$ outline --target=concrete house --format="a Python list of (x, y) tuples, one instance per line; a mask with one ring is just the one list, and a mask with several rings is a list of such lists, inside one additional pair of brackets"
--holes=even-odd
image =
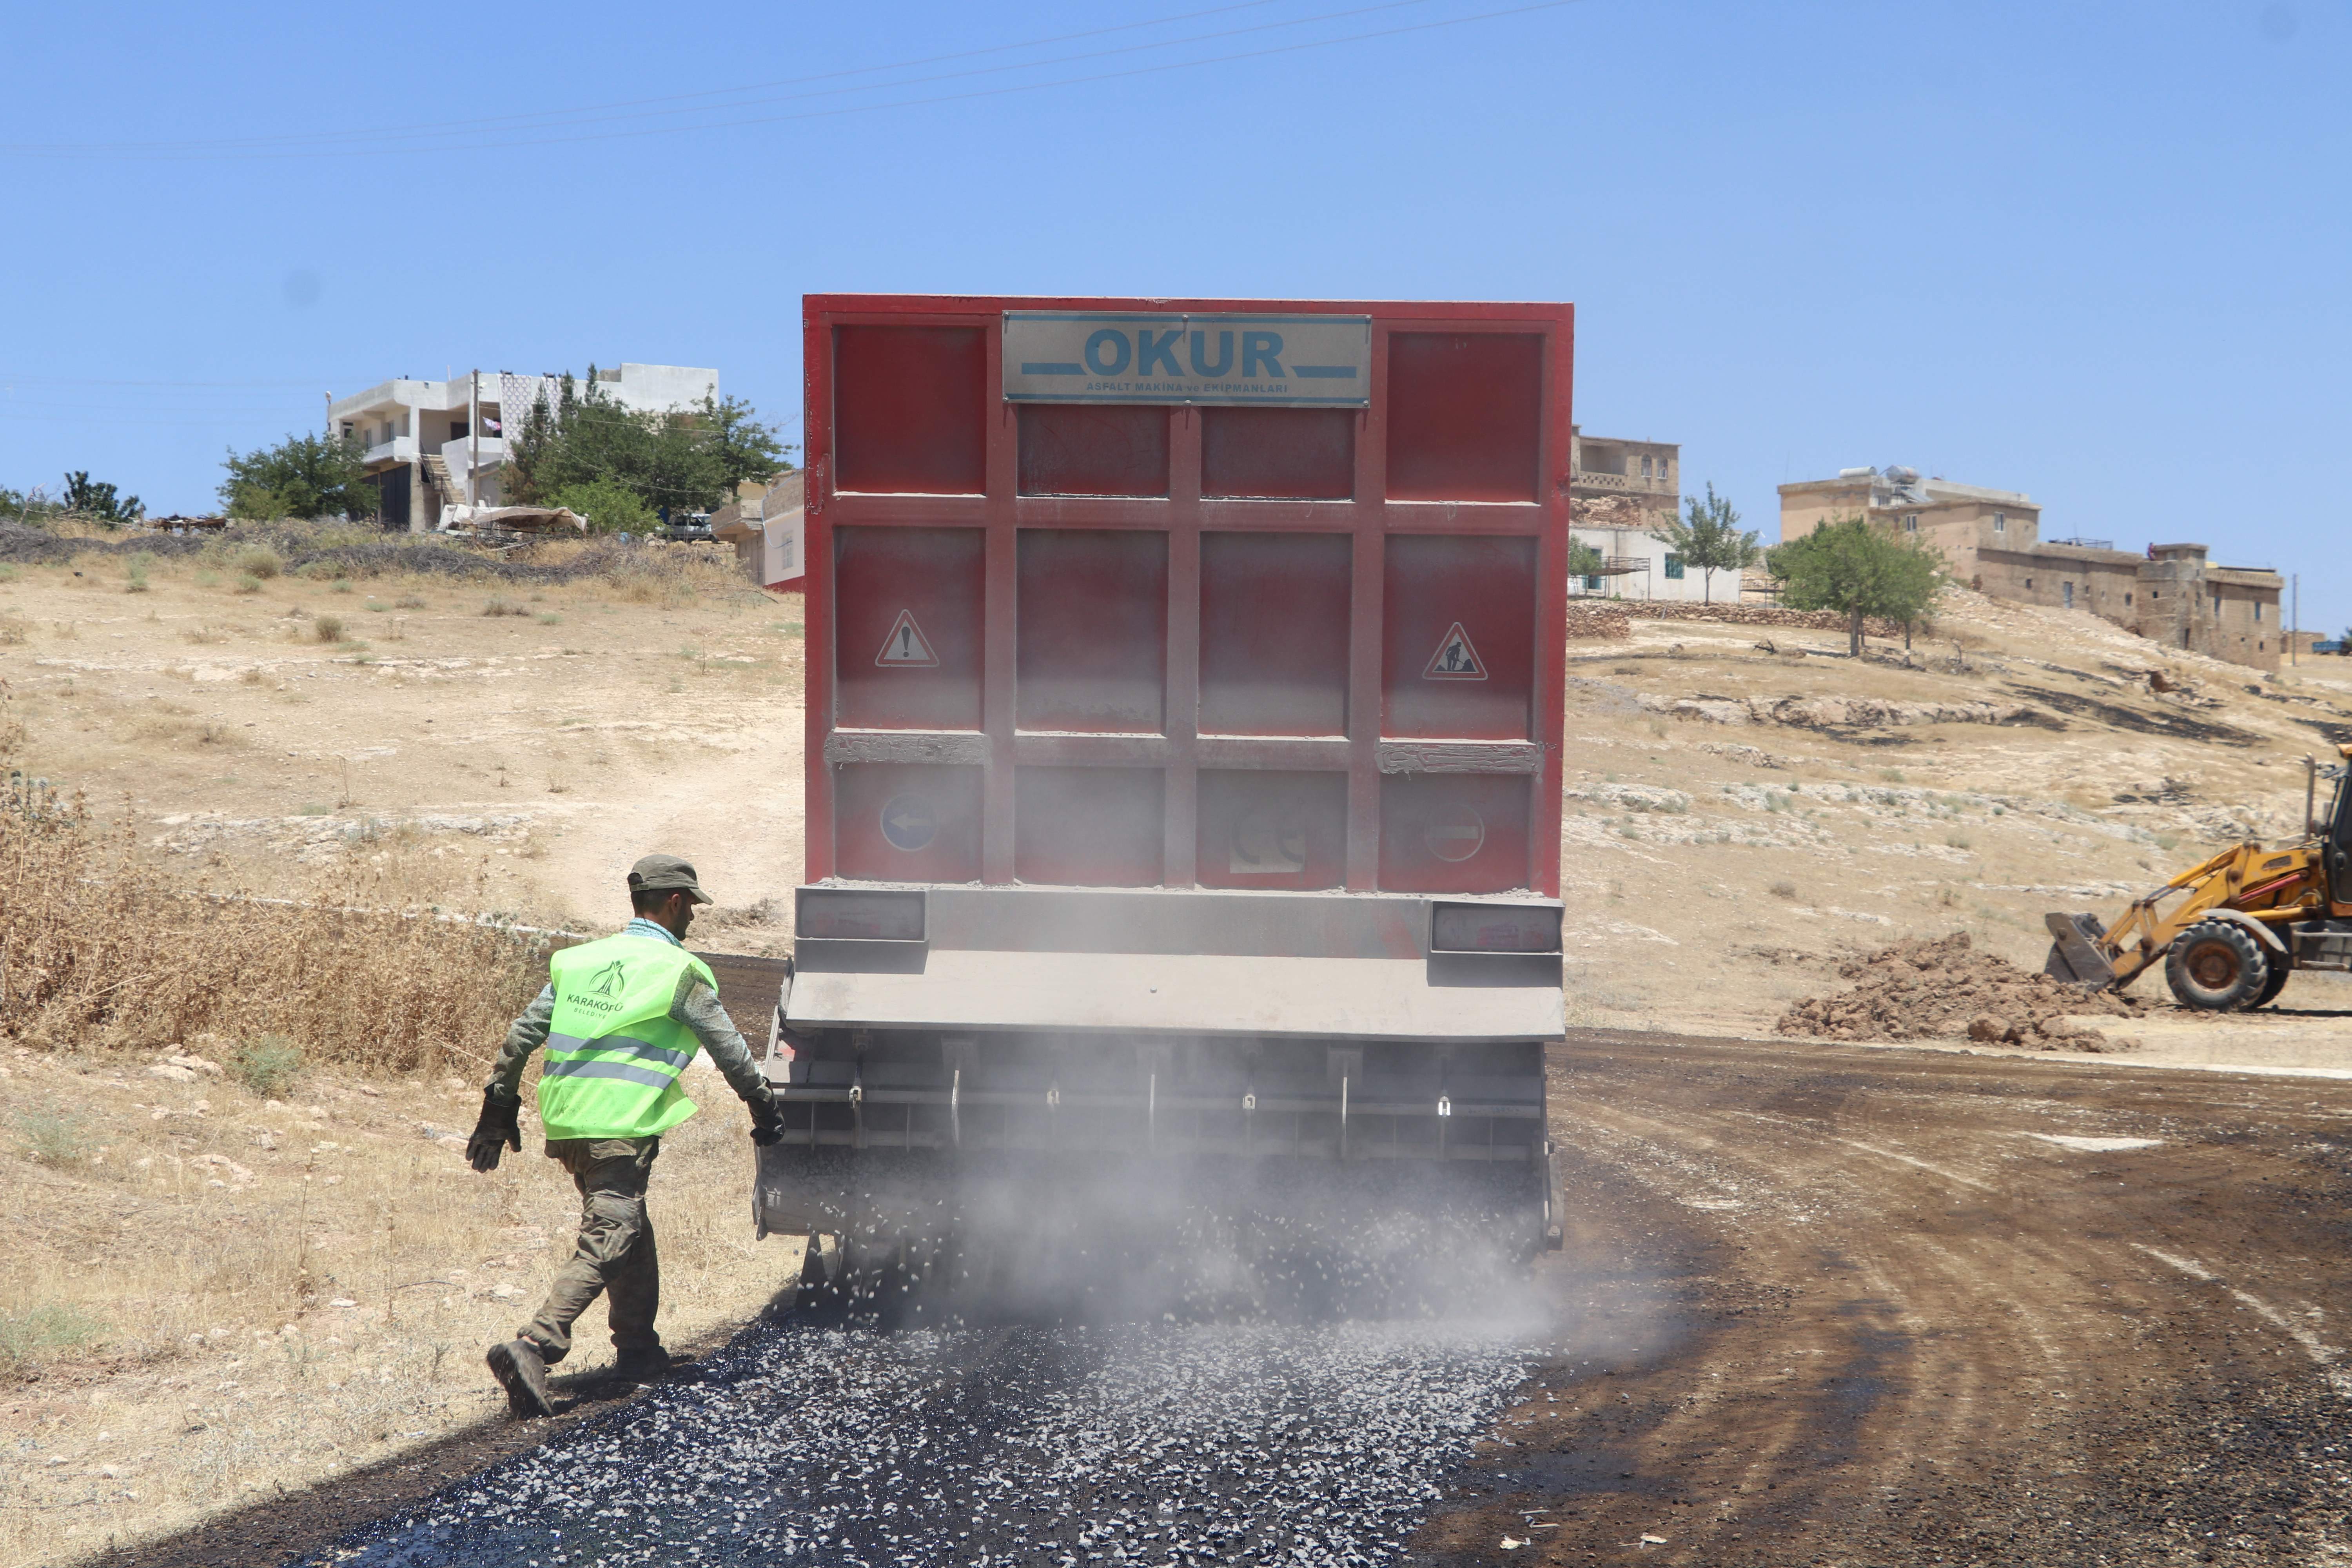
[(1837, 519), (1860, 516), (1921, 540), (1942, 554), (1957, 581), (1991, 596), (2063, 608), (2087, 610), (2154, 641), (2266, 670), (2279, 669), (2284, 645), (2278, 615), (2284, 581), (2272, 570), (2212, 565), (2204, 543), (2150, 545), (2144, 553), (2117, 550), (2108, 540), (2041, 538), (2041, 508), (2022, 493), (1956, 483), (1898, 467), (1843, 468), (1835, 479), (1782, 484), (1780, 539), (1786, 542)]
[[(445, 505), (499, 505), (508, 418), (521, 419), (539, 396), (556, 401), (560, 377), (481, 372), (435, 382), (398, 378), (329, 403), (330, 430), (338, 436), (356, 436), (366, 444), (365, 463), (380, 491), (380, 522), (389, 531), (429, 531), (438, 525)], [(619, 406), (638, 411), (664, 412), (689, 408), (718, 394), (719, 373), (714, 369), (627, 363), (596, 371), (596, 384)]]
[(1576, 427), (1571, 433), (1571, 538), (1600, 552), (1608, 568), (1601, 575), (1570, 578), (1570, 593), (1596, 596), (1652, 600), (1739, 602), (1741, 573), (1716, 572), (1711, 585), (1698, 569), (1687, 566), (1653, 531), (1680, 512), (1678, 444), (1586, 437)]

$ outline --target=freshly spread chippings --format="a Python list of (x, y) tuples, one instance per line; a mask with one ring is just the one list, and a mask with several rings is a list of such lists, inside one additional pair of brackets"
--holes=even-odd
[(1392, 1562), (1529, 1367), (1524, 1347), (1439, 1325), (1029, 1327), (888, 1333), (788, 1321), (740, 1342), (693, 1383), (667, 1385), (611, 1420), (588, 1424), (314, 1560), (346, 1564), (677, 1563), (1225, 1563), (1339, 1565)]

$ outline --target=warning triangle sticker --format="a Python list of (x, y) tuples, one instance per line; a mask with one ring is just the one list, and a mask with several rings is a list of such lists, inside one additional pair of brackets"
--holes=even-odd
[(940, 662), (932, 647), (908, 610), (900, 610), (876, 659), (876, 665), (887, 668), (937, 668)]
[(1423, 679), (1435, 680), (1484, 680), (1487, 679), (1486, 669), (1460, 622), (1453, 624), (1424, 670)]

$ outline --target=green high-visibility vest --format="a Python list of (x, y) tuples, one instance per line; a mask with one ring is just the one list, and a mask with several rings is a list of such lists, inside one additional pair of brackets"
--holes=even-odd
[(698, 1047), (693, 1033), (669, 1016), (682, 973), (690, 971), (717, 989), (709, 966), (683, 949), (653, 938), (620, 934), (555, 952), (549, 963), (554, 1002), (537, 1104), (548, 1139), (617, 1139), (657, 1136), (691, 1116), (698, 1107), (680, 1089), (677, 1079)]

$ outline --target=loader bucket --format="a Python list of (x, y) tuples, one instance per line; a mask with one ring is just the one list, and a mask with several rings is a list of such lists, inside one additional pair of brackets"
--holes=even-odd
[(2116, 974), (2113, 965), (2095, 944), (2105, 931), (2095, 915), (2052, 912), (2045, 915), (2045, 924), (2054, 939), (2044, 965), (2044, 973), (2092, 992), (2107, 989), (2116, 984)]

